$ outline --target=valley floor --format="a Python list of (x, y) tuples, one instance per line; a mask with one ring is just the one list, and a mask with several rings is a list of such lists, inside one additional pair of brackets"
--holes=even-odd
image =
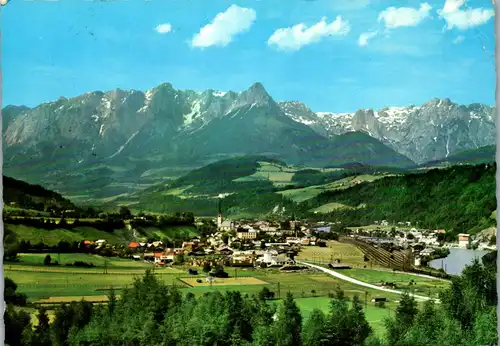
[[(392, 292), (383, 292), (376, 287), (367, 287), (358, 281), (377, 286), (383, 281), (396, 282), (398, 292), (410, 289), (417, 294), (436, 298), (439, 291), (445, 287), (447, 283), (438, 280), (418, 277), (404, 273), (391, 272), (379, 267), (373, 269), (363, 268), (363, 255), (357, 248), (349, 244), (330, 242), (328, 248), (309, 247), (300, 253), (299, 260), (307, 260), (319, 255), (326, 260), (342, 254), (342, 263), (353, 265), (352, 269), (338, 271), (347, 277), (336, 277), (320, 271), (294, 272), (283, 272), (277, 269), (225, 268), (229, 275), (230, 279), (217, 279), (211, 284), (207, 282), (201, 268), (196, 268), (200, 275), (187, 275), (188, 266), (178, 266), (163, 268), (154, 268), (154, 272), (163, 282), (176, 287), (185, 293), (190, 292), (198, 296), (211, 291), (226, 291), (237, 290), (243, 293), (256, 294), (266, 287), (275, 294), (276, 304), (289, 292), (293, 294), (305, 318), (315, 307), (325, 311), (329, 308), (329, 295), (335, 292), (336, 287), (340, 287), (348, 297), (359, 296), (362, 301), (366, 303), (365, 308), (368, 320), (378, 333), (383, 333), (383, 320), (392, 314), (397, 305), (400, 295)], [(135, 277), (139, 277), (148, 269), (153, 269), (152, 265), (144, 262), (114, 258), (105, 258), (96, 255), (78, 254), (61, 254), (58, 259), (63, 263), (78, 260), (95, 264), (94, 268), (78, 268), (61, 265), (57, 266), (46, 266), (42, 264), (45, 254), (21, 254), (19, 263), (4, 263), (5, 276), (14, 280), (18, 285), (18, 291), (27, 294), (29, 301), (35, 304), (29, 309), (35, 314), (34, 306), (44, 305), (50, 308), (64, 302), (78, 301), (82, 299), (97, 302), (106, 302), (108, 293), (112, 287), (119, 296), (123, 289), (131, 285)], [(384, 297), (389, 300), (383, 308), (377, 307), (370, 301), (376, 297)], [(54, 261), (59, 257), (53, 253)], [(410, 288), (410, 280), (414, 283)]]

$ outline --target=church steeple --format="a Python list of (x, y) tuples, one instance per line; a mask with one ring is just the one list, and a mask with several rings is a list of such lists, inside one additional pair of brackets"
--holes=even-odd
[(219, 197), (218, 206), (218, 211), (217, 224), (219, 229), (221, 228), (223, 219), (222, 218), (221, 200), (221, 197)]

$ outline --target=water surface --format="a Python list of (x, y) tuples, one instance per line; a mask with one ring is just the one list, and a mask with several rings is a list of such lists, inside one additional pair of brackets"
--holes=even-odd
[(485, 255), (489, 251), (479, 250), (472, 250), (460, 248), (450, 248), (450, 254), (446, 258), (438, 259), (429, 262), (429, 266), (433, 268), (438, 269), (443, 268), (446, 273), (453, 275), (459, 275), (465, 267), (467, 265), (471, 264), (474, 258), (481, 260), (481, 257)]

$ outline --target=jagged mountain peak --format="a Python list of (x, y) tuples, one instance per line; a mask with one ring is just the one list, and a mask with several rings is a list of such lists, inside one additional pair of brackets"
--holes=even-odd
[(354, 112), (341, 114), (324, 112), (310, 113), (305, 117), (304, 107), (291, 106), (291, 103), (279, 103), (285, 113), (295, 120), (309, 126), (323, 135), (326, 130), (327, 136), (331, 137), (352, 131), (362, 131), (375, 138), (418, 163), (439, 159), (460, 151), (473, 149), (495, 143), (495, 126), (496, 120), (494, 107), (482, 104), (459, 105), (448, 98), (434, 98), (419, 106), (412, 105), (405, 107), (385, 107), (379, 110), (367, 109), (361, 109)]
[(274, 102), (272, 98), (268, 93), (264, 87), (260, 82), (256, 82), (250, 86), (250, 88), (240, 94), (238, 98), (238, 105), (246, 104), (251, 105), (265, 105)]
[(456, 103), (452, 102), (451, 99), (447, 98), (434, 98), (423, 104), (423, 107), (431, 107), (429, 106), (438, 107), (447, 107), (456, 105)]
[(309, 106), (306, 105), (306, 104), (299, 101), (280, 101), (279, 104), (282, 108), (293, 108), (296, 110), (306, 112), (312, 112), (312, 111)]

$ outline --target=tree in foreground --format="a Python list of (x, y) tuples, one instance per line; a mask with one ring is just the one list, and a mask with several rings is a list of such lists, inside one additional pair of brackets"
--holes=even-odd
[(302, 337), (303, 343), (304, 346), (324, 346), (328, 345), (328, 340), (326, 330), (326, 316), (322, 311), (318, 309), (314, 309), (309, 316), (304, 326)]
[(275, 326), (276, 340), (276, 346), (290, 346), (301, 345), (301, 332), (302, 318), (301, 313), (293, 298), (292, 294), (288, 292), (282, 306), (279, 307)]

